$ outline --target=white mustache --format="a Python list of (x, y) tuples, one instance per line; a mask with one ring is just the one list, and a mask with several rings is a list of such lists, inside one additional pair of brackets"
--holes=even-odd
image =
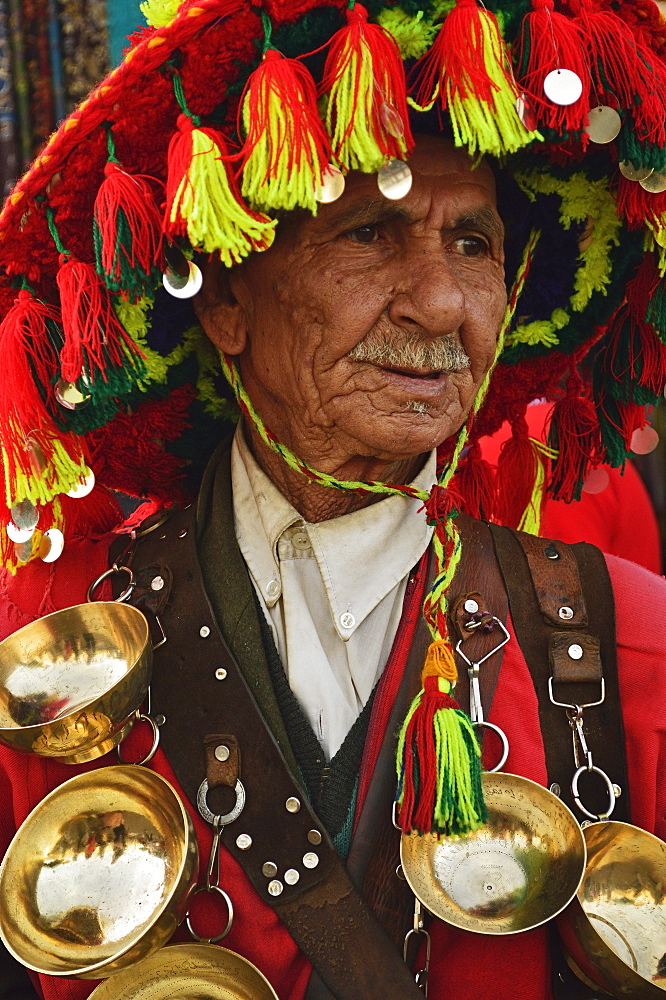
[(398, 368), (396, 369), (456, 372), (460, 372), (470, 367), (470, 359), (462, 347), (458, 342), (447, 336), (432, 340), (425, 340), (417, 334), (410, 335), (399, 343), (386, 332), (367, 337), (347, 354), (352, 361), (366, 362), (380, 366)]

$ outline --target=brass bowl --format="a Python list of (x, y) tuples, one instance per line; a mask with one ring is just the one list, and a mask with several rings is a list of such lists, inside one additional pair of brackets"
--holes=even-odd
[(576, 898), (557, 922), (570, 965), (577, 974), (614, 996), (646, 1000), (665, 996), (666, 988), (666, 842), (630, 824), (607, 821), (592, 824), (583, 831), (587, 845), (588, 861), (584, 878)]
[(169, 782), (148, 769), (128, 765), (103, 768), (78, 775), (52, 791), (26, 819), (12, 841), (0, 869), (0, 935), (10, 952), (28, 968), (45, 975), (100, 979), (147, 957), (168, 940), (182, 919), (198, 868), (198, 852), (193, 828), (185, 808)]
[(476, 933), (499, 935), (526, 931), (541, 925), (563, 910), (575, 895), (584, 873), (586, 853), (582, 831), (569, 808), (547, 789), (525, 778), (510, 774), (485, 772), (481, 778), (489, 818), (482, 829), (461, 837), (439, 838), (435, 835), (404, 834), (401, 839), (401, 860), (405, 876), (414, 894), (429, 911), (449, 924)]
[(163, 949), (133, 968), (120, 973), (98, 986), (90, 996), (89, 1000), (190, 1000), (278, 1000), (277, 996), (267, 980), (256, 967), (236, 953), (215, 945), (190, 943), (170, 946)]
[(96, 602), (76, 606), (53, 613), (23, 627), (0, 643), (0, 741), (12, 749), (60, 759), (67, 763), (83, 763), (104, 755), (127, 735), (148, 688), (152, 666), (152, 648), (147, 620), (141, 612), (129, 605), (112, 602)]

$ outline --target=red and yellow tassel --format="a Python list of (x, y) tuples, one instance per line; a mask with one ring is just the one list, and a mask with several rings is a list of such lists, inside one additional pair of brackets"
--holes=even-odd
[(432, 106), (439, 96), (451, 119), (456, 144), (466, 146), (471, 153), (500, 155), (509, 152), (514, 152), (540, 136), (524, 126), (518, 114), (516, 102), (520, 95), (512, 75), (510, 57), (494, 15), (474, 0), (457, 0), (456, 5), (446, 18), (431, 49), (417, 64), (415, 70), (416, 82), (414, 90), (418, 104), (424, 107)]
[(359, 2), (346, 9), (346, 25), (331, 38), (320, 90), (327, 97), (326, 124), (332, 143), (334, 157), (344, 169), (377, 172), (389, 158), (405, 159), (412, 150), (414, 142), (409, 125), (404, 70), (399, 50), (391, 34), (378, 25), (368, 21), (368, 12)]
[(173, 137), (169, 146), (164, 231), (169, 238), (187, 237), (193, 247), (208, 253), (216, 252), (226, 266), (238, 263), (252, 251), (268, 249), (274, 240), (275, 221), (245, 205), (227, 160), (228, 156), (223, 136), (214, 130), (197, 124), (186, 113), (178, 117), (178, 131)]
[(242, 122), (244, 135), (242, 189), (243, 196), (254, 206), (263, 210), (306, 208), (316, 215), (317, 207), (316, 193), (322, 188), (322, 179), (331, 159), (330, 141), (318, 114), (315, 83), (307, 69), (296, 60), (283, 57), (276, 49), (268, 47), (260, 65), (249, 78), (242, 101)]

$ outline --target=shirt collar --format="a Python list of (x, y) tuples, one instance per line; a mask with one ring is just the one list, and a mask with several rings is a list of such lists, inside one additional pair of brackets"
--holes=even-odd
[[(239, 546), (248, 567), (268, 606), (272, 607), (281, 596), (280, 568), (277, 557), (277, 543), (282, 533), (293, 524), (305, 524), (326, 590), (334, 626), (342, 639), (348, 639), (372, 610), (409, 572), (418, 561), (429, 544), (433, 529), (427, 523), (420, 501), (410, 497), (390, 496), (359, 510), (319, 523), (307, 523), (261, 470), (251, 453), (240, 425), (233, 440), (231, 459), (235, 527)], [(434, 449), (411, 485), (427, 492), (436, 481), (436, 453)], [(354, 624), (346, 628), (340, 619), (349, 623), (353, 617)]]

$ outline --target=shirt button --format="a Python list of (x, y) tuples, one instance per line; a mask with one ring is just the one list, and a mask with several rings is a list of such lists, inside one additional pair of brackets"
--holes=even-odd
[(347, 629), (351, 629), (356, 625), (356, 620), (354, 616), (349, 612), (344, 612), (340, 617), (340, 623), (343, 628)]
[(295, 548), (303, 551), (307, 550), (311, 547), (309, 537), (305, 531), (296, 531), (292, 537), (292, 543)]
[(266, 592), (269, 597), (272, 598), (279, 596), (281, 589), (280, 582), (274, 579), (269, 582), (266, 587)]

